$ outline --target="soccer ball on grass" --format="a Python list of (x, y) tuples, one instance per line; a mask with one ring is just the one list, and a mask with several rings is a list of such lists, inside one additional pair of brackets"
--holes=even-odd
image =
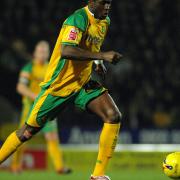
[(175, 152), (173, 153), (172, 153), (168, 155), (167, 156), (163, 162), (163, 170), (165, 174), (169, 177), (173, 179), (180, 179), (180, 152)]

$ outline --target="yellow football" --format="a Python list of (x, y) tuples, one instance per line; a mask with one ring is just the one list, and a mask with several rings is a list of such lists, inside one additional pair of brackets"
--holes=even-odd
[(169, 177), (173, 179), (180, 179), (180, 152), (175, 152), (173, 153), (172, 153), (168, 155), (167, 156), (163, 162), (163, 170), (165, 174)]

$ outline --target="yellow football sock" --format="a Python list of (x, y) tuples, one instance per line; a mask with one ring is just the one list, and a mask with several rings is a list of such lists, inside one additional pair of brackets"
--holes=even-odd
[(101, 133), (100, 138), (99, 147), (99, 151), (97, 160), (95, 168), (93, 174), (93, 176), (100, 176), (104, 175), (106, 168), (110, 158), (111, 158), (116, 146), (118, 136), (120, 127), (120, 124), (114, 124), (104, 123), (104, 126)]
[(61, 170), (64, 166), (63, 162), (62, 151), (59, 146), (59, 141), (57, 140), (48, 140), (47, 143), (47, 147), (48, 153), (52, 161), (56, 171)]
[(11, 163), (11, 167), (12, 171), (17, 171), (22, 169), (22, 163), (23, 155), (25, 147), (24, 145), (20, 147), (19, 147), (15, 153), (13, 154)]
[(0, 164), (6, 160), (12, 153), (16, 151), (16, 150), (22, 143), (19, 139), (16, 134), (16, 132), (14, 132), (10, 134), (4, 143), (0, 150)]

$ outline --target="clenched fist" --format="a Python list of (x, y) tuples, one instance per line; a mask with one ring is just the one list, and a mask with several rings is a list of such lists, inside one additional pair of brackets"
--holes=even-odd
[(103, 52), (102, 55), (104, 61), (107, 61), (113, 64), (117, 64), (123, 56), (119, 53), (114, 51), (110, 51), (106, 52)]

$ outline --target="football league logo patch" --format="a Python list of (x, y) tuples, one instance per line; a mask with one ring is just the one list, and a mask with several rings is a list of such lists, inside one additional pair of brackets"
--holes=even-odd
[(78, 35), (78, 31), (74, 28), (73, 27), (70, 31), (69, 35), (68, 40), (76, 40)]

